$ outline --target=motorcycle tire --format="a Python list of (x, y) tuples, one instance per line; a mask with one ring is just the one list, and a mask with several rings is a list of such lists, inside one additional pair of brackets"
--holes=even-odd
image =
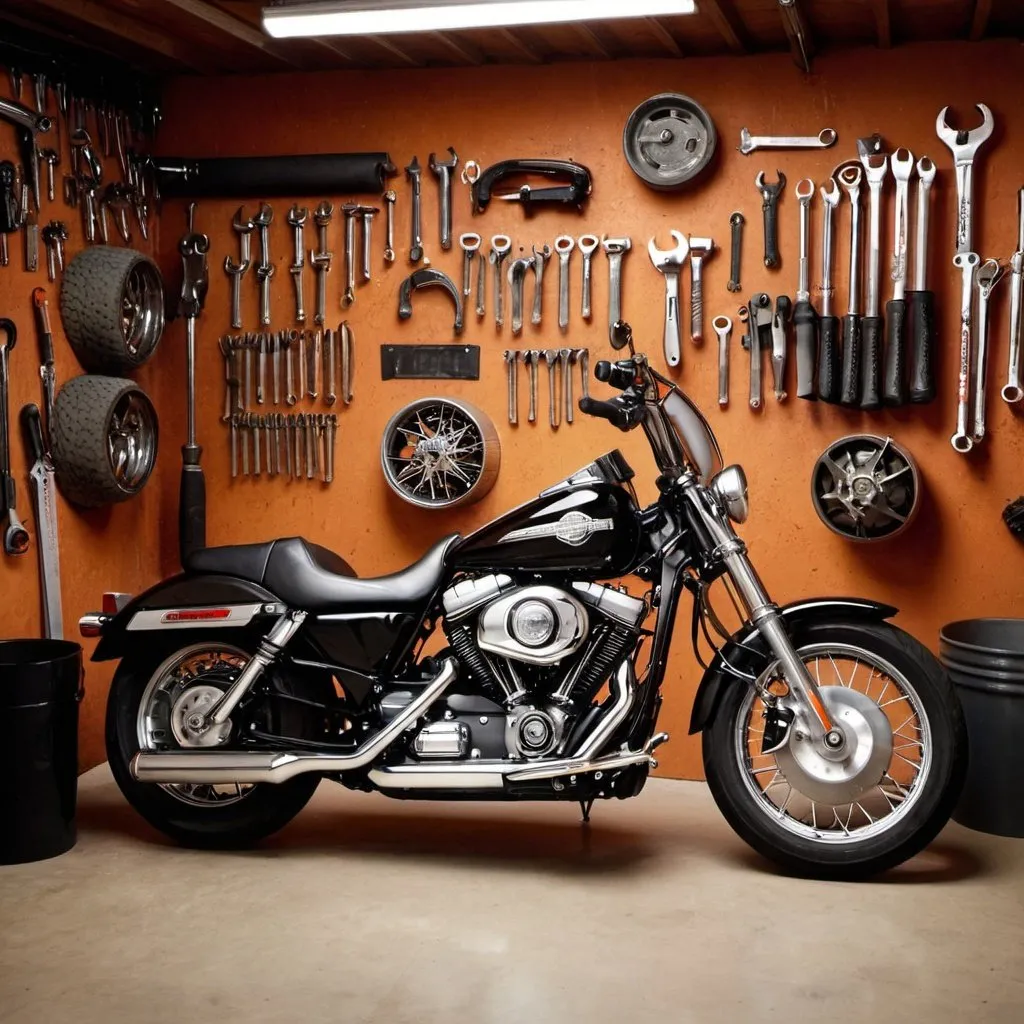
[[(152, 826), (182, 846), (200, 849), (239, 849), (251, 846), (282, 828), (303, 809), (317, 788), (321, 777), (313, 774), (300, 775), (281, 783), (256, 783), (237, 802), (201, 805), (188, 802), (175, 794), (177, 788), (153, 783), (141, 783), (131, 774), (130, 763), (140, 747), (137, 729), (140, 705), (154, 674), (176, 651), (165, 648), (123, 660), (115, 673), (108, 696), (105, 734), (107, 757), (117, 785), (131, 806)], [(174, 645), (179, 652), (193, 645), (180, 640)]]
[[(899, 864), (924, 849), (947, 823), (963, 786), (967, 762), (967, 738), (962, 710), (949, 678), (936, 658), (918, 641), (893, 625), (840, 622), (809, 625), (791, 638), (805, 661), (811, 652), (829, 648), (841, 659), (843, 650), (854, 650), (884, 666), (884, 676), (893, 670), (911, 687), (927, 721), (930, 756), (923, 779), (915, 776), (906, 796), (896, 803), (891, 825), (877, 829), (887, 818), (872, 819), (865, 810), (860, 836), (850, 831), (855, 803), (869, 803), (866, 794), (837, 805), (851, 812), (844, 828), (837, 806), (810, 804), (834, 811), (834, 822), (812, 816), (813, 827), (786, 812), (791, 794), (802, 792), (783, 775), (782, 782), (790, 788), (781, 813), (766, 795), (776, 783), (774, 774), (761, 792), (755, 773), (771, 771), (772, 765), (754, 770), (754, 758), (772, 756), (761, 752), (750, 757), (745, 743), (750, 734), (744, 722), (756, 717), (762, 705), (751, 687), (738, 682), (723, 691), (712, 724), (703, 732), (703, 756), (707, 782), (717, 805), (735, 832), (759, 853), (781, 866), (787, 873), (830, 880), (862, 880)], [(784, 747), (793, 747), (795, 724)], [(835, 684), (820, 686), (824, 699)], [(766, 653), (762, 671), (775, 659)], [(835, 675), (845, 691), (846, 685), (838, 668)]]

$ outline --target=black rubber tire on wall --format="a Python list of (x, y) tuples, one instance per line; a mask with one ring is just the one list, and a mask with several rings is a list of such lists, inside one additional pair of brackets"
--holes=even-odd
[[(57, 396), (51, 428), (52, 452), (58, 486), (68, 501), (84, 507), (96, 507), (125, 501), (139, 492), (148, 480), (157, 457), (158, 431), (155, 409), (145, 392), (132, 380), (85, 374), (67, 381)], [(111, 431), (135, 429), (134, 440), (124, 433), (124, 443), (113, 453), (111, 449)]]
[(79, 363), (86, 372), (115, 374), (128, 372), (144, 364), (156, 351), (164, 326), (164, 298), (160, 272), (150, 257), (131, 249), (100, 245), (84, 249), (70, 261), (64, 272), (60, 296), (60, 310), (66, 334)]

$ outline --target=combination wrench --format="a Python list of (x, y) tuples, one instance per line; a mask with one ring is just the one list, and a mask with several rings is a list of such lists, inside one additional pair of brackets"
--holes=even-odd
[(382, 201), (385, 207), (386, 219), (385, 250), (383, 254), (385, 262), (391, 263), (395, 261), (396, 257), (394, 246), (394, 208), (397, 198), (395, 189), (388, 189), (382, 195)]
[(861, 151), (861, 161), (869, 192), (868, 256), (866, 297), (863, 317), (860, 324), (861, 342), (861, 364), (860, 407), (868, 412), (881, 407), (881, 348), (882, 322), (880, 314), (881, 228), (881, 193), (889, 168), (888, 159), (884, 156)]
[(848, 311), (843, 320), (842, 343), (842, 371), (839, 402), (846, 406), (854, 406), (858, 404), (860, 386), (860, 261), (861, 251), (860, 228), (860, 185), (863, 178), (862, 168), (857, 165), (851, 165), (843, 168), (839, 175), (840, 183), (847, 194), (851, 209), (850, 257)]
[(974, 374), (974, 406), (972, 439), (976, 445), (984, 439), (986, 430), (986, 392), (988, 361), (988, 310), (992, 291), (1005, 274), (1005, 268), (997, 259), (987, 259), (976, 271), (977, 303), (977, 341)]
[(718, 340), (718, 383), (719, 387), (718, 404), (723, 407), (729, 404), (729, 347), (733, 325), (731, 319), (726, 316), (716, 316), (712, 322), (712, 326), (716, 333)]
[(763, 171), (758, 173), (755, 184), (762, 198), (762, 204), (764, 235), (764, 266), (772, 270), (780, 265), (778, 242), (778, 200), (786, 184), (786, 177), (780, 170), (776, 170), (777, 180), (774, 184), (765, 182)]
[(909, 398), (912, 403), (928, 403), (934, 399), (936, 391), (932, 361), (935, 317), (934, 310), (934, 293), (927, 288), (927, 253), (929, 233), (929, 196), (936, 174), (936, 165), (926, 155), (917, 162), (916, 217), (914, 252), (914, 286), (906, 295), (907, 319), (912, 345), (910, 372)]
[(597, 236), (590, 234), (583, 234), (578, 240), (577, 244), (582, 257), (582, 264), (581, 315), (583, 319), (590, 320), (592, 313), (591, 303), (592, 267), (592, 255), (599, 245), (600, 241)]
[(323, 200), (314, 211), (314, 220), (317, 228), (318, 240), (318, 251), (310, 253), (310, 262), (316, 274), (316, 310), (313, 322), (322, 327), (326, 320), (326, 277), (331, 268), (333, 253), (328, 250), (328, 229), (333, 213), (333, 205)]
[(1018, 236), (1017, 247), (1010, 260), (1011, 278), (1011, 303), (1009, 337), (1009, 359), (1007, 383), (1002, 389), (1001, 398), (1008, 403), (1018, 403), (1024, 396), (1024, 391), (1020, 384), (1020, 364), (1022, 321), (1022, 299), (1024, 299), (1024, 187), (1018, 191)]
[(743, 231), (745, 219), (742, 213), (737, 211), (730, 215), (731, 239), (730, 268), (730, 279), (726, 288), (731, 292), (737, 292), (741, 290), (741, 267)]
[(273, 219), (273, 210), (269, 204), (263, 203), (260, 207), (258, 213), (253, 219), (254, 226), (259, 229), (260, 241), (260, 262), (256, 268), (256, 275), (259, 286), (260, 302), (260, 324), (267, 327), (271, 322), (270, 299), (270, 285), (275, 272), (275, 267), (270, 259), (269, 241), (270, 225)]
[(411, 187), (412, 194), (410, 224), (411, 236), (409, 255), (409, 262), (418, 263), (423, 259), (422, 230), (422, 170), (416, 155), (404, 170)]
[(894, 219), (894, 245), (890, 275), (893, 285), (892, 298), (886, 303), (886, 341), (883, 398), (885, 405), (900, 406), (906, 402), (906, 385), (904, 328), (906, 309), (905, 294), (909, 228), (909, 181), (914, 169), (914, 155), (902, 147), (891, 155), (890, 164), (896, 184)]
[(621, 269), (623, 257), (631, 248), (631, 241), (630, 237), (610, 238), (606, 236), (603, 240), (602, 247), (608, 259), (609, 269), (609, 336), (611, 338), (615, 325), (622, 320), (621, 306), (622, 298)]
[(746, 127), (742, 127), (739, 150), (743, 155), (747, 155), (759, 149), (820, 149), (829, 148), (835, 144), (838, 138), (837, 132), (830, 128), (825, 128), (815, 136), (752, 136)]
[(534, 304), (531, 319), (533, 325), (539, 326), (542, 321), (543, 283), (544, 268), (551, 255), (551, 248), (545, 243), (539, 251), (536, 246), (532, 246), (533, 258), (533, 268), (535, 276), (535, 283)]
[(472, 291), (472, 269), (482, 243), (481, 235), (469, 232), (460, 235), (459, 243), (463, 253), (463, 297), (469, 297)]
[(820, 289), (822, 308), (819, 326), (817, 397), (823, 401), (837, 403), (840, 396), (840, 354), (838, 346), (839, 326), (838, 320), (833, 313), (834, 288), (833, 283), (833, 267), (834, 263), (833, 240), (834, 212), (840, 200), (841, 190), (833, 177), (819, 189), (823, 203), (822, 248), (822, 281)]
[[(293, 228), (294, 250), (294, 258), (289, 270), (293, 280), (296, 305), (296, 313), (295, 318), (297, 323), (305, 323), (306, 317), (304, 302), (303, 276), (305, 265), (305, 253), (304, 226), (308, 217), (308, 212), (306, 208), (301, 208), (296, 204), (291, 207), (287, 215), (288, 224)], [(241, 324), (234, 324), (236, 328)]]
[(506, 365), (508, 398), (508, 421), (510, 425), (516, 425), (518, 421), (518, 354), (516, 350), (504, 350), (503, 357)]
[(560, 329), (564, 330), (568, 329), (569, 319), (570, 293), (570, 258), (575, 246), (575, 241), (571, 236), (563, 235), (556, 238), (554, 244), (554, 250), (559, 260), (559, 312), (558, 321)]
[(972, 308), (975, 275), (980, 261), (979, 256), (974, 252), (957, 253), (953, 260), (954, 266), (961, 270), (962, 280), (961, 305), (961, 336), (958, 387), (958, 399), (956, 432), (951, 436), (951, 443), (954, 449), (961, 453), (968, 453), (973, 447), (973, 440), (967, 431), (968, 425), (969, 397), (968, 393), (971, 359)]
[(488, 259), (494, 271), (494, 290), (495, 322), (497, 327), (501, 328), (504, 323), (504, 290), (502, 274), (502, 266), (512, 247), (511, 239), (506, 235), (498, 235), (491, 237), (491, 249)]
[(810, 302), (809, 265), (810, 207), (815, 191), (815, 183), (810, 179), (802, 179), (796, 186), (795, 193), (800, 209), (800, 251), (798, 269), (798, 282), (793, 317), (796, 335), (797, 377), (797, 397), (812, 400), (816, 398), (814, 384), (817, 353), (817, 337), (818, 319), (817, 314)]
[(675, 249), (663, 250), (656, 247), (654, 238), (649, 240), (648, 249), (652, 265), (663, 275), (665, 282), (665, 309), (663, 345), (666, 362), (671, 368), (680, 365), (681, 355), (679, 304), (679, 279), (682, 268), (685, 266), (690, 247), (685, 235), (674, 229), (670, 231), (675, 244)]

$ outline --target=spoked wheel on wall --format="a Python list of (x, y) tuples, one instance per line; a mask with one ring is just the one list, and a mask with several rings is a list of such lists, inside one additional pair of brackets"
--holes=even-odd
[(217, 640), (186, 645), (163, 658), (158, 654), (123, 660), (114, 678), (108, 700), (106, 731), (107, 753), (114, 777), (129, 802), (155, 827), (184, 845), (203, 847), (233, 847), (249, 845), (280, 829), (309, 801), (320, 779), (314, 775), (301, 775), (280, 784), (240, 784), (230, 780), (223, 783), (155, 784), (138, 782), (131, 774), (130, 762), (139, 750), (169, 750), (220, 747), (237, 750), (238, 742), (231, 719), (222, 725), (206, 726), (205, 714), (237, 677), (251, 657), (246, 649)]
[[(713, 726), (705, 735), (705, 764), (709, 785), (722, 811), (739, 834), (763, 854), (798, 873), (839, 878), (859, 878), (895, 865), (922, 849), (945, 824), (963, 782), (965, 739), (959, 706), (943, 670), (931, 654), (908, 635), (891, 626), (850, 624), (816, 628), (798, 641), (799, 654), (819, 688), (839, 736), (832, 747), (801, 714), (775, 662), (762, 669), (756, 688), (736, 683), (724, 697)], [(770, 703), (797, 712), (785, 743), (775, 750), (765, 740), (765, 713)]]

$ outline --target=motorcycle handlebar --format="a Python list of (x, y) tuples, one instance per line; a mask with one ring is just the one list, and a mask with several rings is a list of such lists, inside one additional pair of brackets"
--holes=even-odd
[(621, 398), (605, 401), (584, 397), (579, 400), (578, 405), (579, 410), (585, 414), (603, 418), (621, 430), (626, 431), (632, 428), (636, 421), (631, 407), (623, 403)]
[(599, 360), (595, 366), (594, 375), (597, 380), (603, 383), (607, 383), (619, 390), (624, 390), (635, 382), (635, 374), (631, 360), (627, 366), (605, 360)]

